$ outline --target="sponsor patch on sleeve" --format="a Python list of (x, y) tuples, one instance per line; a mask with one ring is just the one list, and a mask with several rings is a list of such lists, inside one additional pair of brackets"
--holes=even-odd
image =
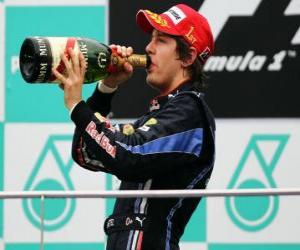
[(157, 124), (157, 119), (153, 118), (151, 118), (143, 125), (146, 125), (148, 126), (151, 125), (149, 126)]
[(109, 129), (113, 132), (117, 131), (116, 130), (115, 127), (112, 126), (109, 120), (109, 118), (108, 120), (105, 116), (104, 118), (100, 113), (96, 112), (95, 114), (94, 112), (95, 117), (102, 123), (105, 123), (105, 128)]
[(138, 129), (143, 131), (145, 132), (149, 131), (150, 127), (157, 124), (158, 123), (157, 119), (153, 118), (150, 118), (150, 119), (146, 121), (144, 125), (138, 128)]
[(91, 121), (86, 128), (86, 132), (90, 135), (93, 140), (95, 140), (98, 145), (103, 149), (113, 158), (117, 157), (116, 156), (116, 146), (111, 145), (110, 139), (106, 136), (103, 132), (99, 133), (96, 128), (97, 127), (95, 122), (93, 121)]
[(132, 125), (130, 124), (126, 124), (123, 126), (122, 133), (126, 135), (130, 135), (134, 133), (135, 131)]
[(145, 125), (142, 126), (137, 129), (144, 131), (145, 132), (149, 131), (150, 127)]

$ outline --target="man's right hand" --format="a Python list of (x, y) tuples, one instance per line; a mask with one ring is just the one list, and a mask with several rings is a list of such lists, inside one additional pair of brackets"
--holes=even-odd
[[(123, 66), (123, 67), (120, 71), (113, 73), (102, 81), (103, 84), (111, 88), (115, 88), (122, 83), (128, 80), (132, 75), (133, 71), (133, 67), (127, 61)], [(127, 57), (133, 54), (133, 50), (132, 47), (127, 47), (113, 44), (109, 47), (113, 50), (121, 57)]]

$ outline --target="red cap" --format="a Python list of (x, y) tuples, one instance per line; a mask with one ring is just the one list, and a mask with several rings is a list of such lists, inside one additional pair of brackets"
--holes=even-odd
[(196, 48), (200, 59), (204, 63), (213, 52), (214, 48), (214, 41), (210, 26), (206, 18), (196, 11), (183, 3), (178, 5), (174, 6), (165, 12), (161, 14), (157, 14), (152, 12), (148, 10), (139, 10), (137, 14), (136, 19), (138, 25), (144, 32), (151, 33), (155, 29), (164, 33), (172, 35), (179, 36), (183, 37), (187, 42), (187, 43)]

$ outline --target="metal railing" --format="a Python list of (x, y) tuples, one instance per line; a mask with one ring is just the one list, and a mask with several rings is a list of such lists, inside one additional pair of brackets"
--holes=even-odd
[(208, 197), (217, 197), (240, 196), (291, 196), (300, 195), (300, 188), (271, 188), (267, 189), (217, 189), (195, 190), (147, 190), (143, 191), (133, 190), (111, 191), (18, 191), (0, 191), (0, 199), (15, 199), (34, 198), (38, 198), (41, 200), (40, 215), (41, 230), (40, 239), (40, 250), (44, 250), (44, 226), (45, 204), (45, 199), (54, 199), (78, 198), (82, 199), (87, 198), (133, 198), (137, 197), (146, 198), (169, 198), (180, 197), (185, 198)]

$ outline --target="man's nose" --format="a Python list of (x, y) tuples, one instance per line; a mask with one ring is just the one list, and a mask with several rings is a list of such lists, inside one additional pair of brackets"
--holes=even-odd
[(153, 54), (154, 52), (154, 50), (153, 41), (150, 41), (146, 47), (145, 49), (148, 55), (149, 54)]

